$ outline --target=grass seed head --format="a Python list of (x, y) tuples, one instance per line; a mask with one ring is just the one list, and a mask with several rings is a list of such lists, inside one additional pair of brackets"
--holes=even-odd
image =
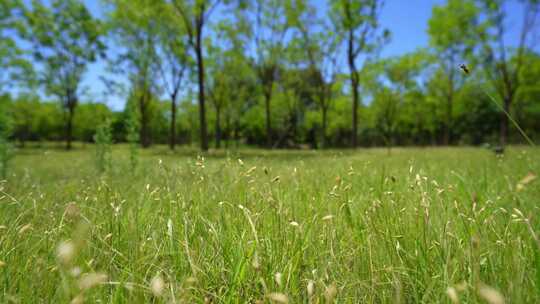
[(321, 219), (324, 221), (328, 221), (332, 220), (334, 216), (330, 214), (325, 216)]
[(282, 287), (282, 277), (283, 277), (281, 273), (279, 272), (277, 272), (274, 277), (276, 284), (280, 287)]
[(67, 204), (67, 205), (64, 212), (65, 216), (71, 219), (75, 219), (79, 217), (80, 213), (80, 209), (79, 208), (74, 202), (71, 202)]
[(82, 276), (78, 283), (80, 290), (87, 290), (105, 282), (106, 282), (107, 278), (107, 275), (103, 273), (87, 273)]
[(459, 299), (458, 294), (455, 288), (453, 287), (448, 287), (446, 291), (446, 293), (449, 298), (453, 304), (457, 304), (459, 303)]
[(480, 284), (478, 288), (478, 295), (488, 302), (490, 304), (504, 304), (505, 302), (503, 295), (500, 292), (493, 288), (489, 286), (484, 284)]
[(334, 283), (332, 284), (326, 288), (324, 295), (327, 302), (328, 303), (333, 303), (337, 295), (338, 290), (337, 289), (336, 285)]
[(150, 289), (155, 297), (159, 297), (162, 295), (165, 288), (165, 283), (163, 279), (160, 275), (157, 275), (151, 280), (150, 285)]
[(32, 224), (28, 223), (30, 224), (27, 224), (20, 228), (18, 232), (19, 235), (23, 234), (28, 231), (32, 229)]
[(57, 257), (60, 262), (65, 265), (66, 265), (70, 264), (73, 260), (75, 256), (75, 253), (76, 249), (74, 244), (70, 241), (64, 241), (59, 244), (57, 248)]
[(315, 290), (314, 283), (312, 280), (309, 280), (307, 286), (307, 294), (309, 298), (313, 297), (314, 293), (314, 288)]
[(526, 186), (537, 178), (537, 176), (531, 172), (530, 172), (516, 184), (516, 191), (520, 191), (524, 190)]
[(267, 295), (267, 298), (271, 300), (272, 302), (277, 303), (284, 304), (288, 304), (289, 302), (288, 296), (282, 293), (271, 293)]
[(74, 267), (70, 270), (70, 274), (71, 276), (76, 278), (77, 277), (82, 273), (82, 271), (80, 267)]
[(73, 298), (70, 303), (71, 304), (82, 304), (84, 303), (84, 299), (82, 294), (79, 294)]
[(260, 270), (260, 263), (259, 258), (257, 252), (255, 252), (253, 256), (252, 262), (252, 266), (256, 271)]

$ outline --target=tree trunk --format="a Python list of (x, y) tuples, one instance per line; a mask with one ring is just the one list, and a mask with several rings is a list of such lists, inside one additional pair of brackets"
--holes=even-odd
[(291, 122), (290, 120), (291, 126), (291, 139), (293, 144), (296, 145), (297, 143), (297, 132), (298, 134), (297, 128), (297, 124), (298, 118), (296, 112), (294, 112), (291, 116)]
[(220, 108), (218, 107), (216, 107), (216, 113), (215, 132), (215, 148), (218, 149), (221, 147), (221, 133), (220, 112)]
[(140, 137), (142, 148), (146, 148), (150, 146), (149, 124), (148, 109), (148, 104), (149, 94), (146, 88), (144, 92), (143, 92), (139, 101), (139, 108), (141, 119)]
[(74, 110), (75, 106), (73, 105), (68, 105), (68, 113), (66, 129), (66, 150), (70, 150), (72, 147), (72, 140), (73, 122)]
[(270, 85), (270, 89), (267, 89), (267, 90), (264, 95), (265, 101), (265, 105), (266, 125), (266, 134), (267, 146), (268, 148), (272, 147), (273, 138), (272, 137), (271, 116), (271, 109), (270, 105), (272, 92), (271, 94), (271, 86), (273, 85)]
[(327, 108), (323, 106), (322, 109), (322, 131), (321, 129), (322, 137), (322, 147), (325, 148), (326, 148), (328, 144), (327, 142), (327, 138), (326, 134), (327, 130)]
[(503, 100), (503, 106), (504, 110), (501, 114), (500, 119), (500, 144), (503, 148), (504, 147), (508, 141), (509, 125), (509, 121), (508, 116), (510, 112), (510, 108), (511, 104), (512, 96), (506, 96)]
[(240, 142), (239, 133), (239, 125), (238, 121), (235, 121), (234, 126), (234, 135), (235, 147), (238, 148), (239, 146), (239, 140)]
[(198, 80), (199, 94), (198, 93), (199, 100), (199, 110), (200, 132), (200, 141), (202, 151), (208, 151), (208, 142), (206, 120), (205, 98), (204, 83), (204, 66), (202, 48), (201, 34), (202, 27), (197, 33), (196, 52), (198, 71)]
[(230, 113), (226, 113), (229, 115), (226, 115), (226, 120), (225, 131), (226, 129), (225, 135), (225, 139), (224, 137), (225, 143), (225, 149), (229, 150), (229, 143), (231, 135), (231, 122)]
[(355, 63), (354, 47), (353, 42), (354, 36), (352, 30), (349, 31), (348, 46), (348, 63), (350, 71), (350, 76), (352, 88), (353, 95), (352, 114), (352, 133), (351, 144), (354, 149), (357, 145), (358, 121), (358, 104), (359, 100), (358, 91), (358, 85), (359, 83), (358, 74)]
[(452, 99), (450, 96), (447, 101), (446, 108), (446, 114), (444, 127), (443, 134), (443, 145), (447, 146), (450, 144), (451, 140), (452, 119)]
[(358, 82), (357, 77), (353, 76), (352, 87), (353, 85), (353, 97), (352, 116), (353, 114), (352, 121), (352, 136), (351, 143), (353, 148), (356, 148), (357, 146), (358, 123), (358, 107), (359, 99), (358, 86)]
[(170, 133), (170, 137), (169, 141), (170, 149), (173, 150), (175, 149), (176, 139), (176, 113), (177, 109), (176, 102), (176, 93), (173, 93), (171, 97), (171, 118)]

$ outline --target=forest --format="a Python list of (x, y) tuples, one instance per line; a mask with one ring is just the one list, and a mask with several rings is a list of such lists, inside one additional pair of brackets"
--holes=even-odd
[[(114, 142), (138, 141), (143, 147), (158, 144), (199, 146), (202, 150), (249, 145), (268, 148), (311, 148), (428, 145), (499, 145), (524, 143), (540, 137), (540, 55), (538, 47), (538, 0), (520, 1), (520, 21), (511, 24), (518, 35), (507, 42), (509, 26), (504, 0), (449, 0), (433, 7), (427, 27), (429, 46), (400, 56), (382, 57), (381, 52), (392, 39), (392, 33), (380, 24), (380, 14), (385, 9), (383, 1), (235, 0), (105, 0), (98, 3), (104, 14), (94, 17), (84, 2), (73, 0), (32, 1), (4, 0), (0, 6), (0, 116), (2, 136), (21, 146), (53, 141), (63, 142), (69, 150), (72, 141), (93, 142), (96, 131), (102, 125), (108, 129)], [(109, 73), (98, 78), (108, 89), (100, 99), (90, 101), (84, 83), (89, 65), (98, 62), (106, 66)], [(124, 104), (114, 109), (107, 106), (109, 96), (119, 96)]]

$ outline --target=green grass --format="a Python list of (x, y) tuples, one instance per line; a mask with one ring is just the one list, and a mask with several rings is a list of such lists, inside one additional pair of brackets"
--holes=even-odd
[[(268, 303), (271, 292), (285, 294), (291, 303), (325, 303), (325, 296), (337, 288), (337, 303), (451, 303), (446, 290), (454, 290), (463, 303), (484, 303), (492, 287), (510, 303), (540, 303), (540, 249), (535, 238), (540, 226), (540, 180), (525, 184), (519, 192), (515, 187), (528, 173), (540, 173), (540, 148), (511, 147), (503, 158), (486, 150), (469, 148), (436, 148), (394, 149), (389, 157), (385, 149), (368, 149), (353, 151), (272, 151), (246, 150), (208, 153), (202, 160), (191, 150), (181, 150), (174, 154), (161, 147), (142, 152), (139, 171), (130, 173), (127, 147), (114, 147), (112, 171), (99, 176), (94, 166), (92, 146), (71, 151), (28, 149), (19, 151), (7, 181), (0, 184), (0, 302), (41, 303), (69, 303), (73, 299), (93, 303)], [(307, 284), (313, 284), (314, 291), (311, 299), (307, 294)], [(281, 273), (281, 284), (276, 281), (276, 273)]]

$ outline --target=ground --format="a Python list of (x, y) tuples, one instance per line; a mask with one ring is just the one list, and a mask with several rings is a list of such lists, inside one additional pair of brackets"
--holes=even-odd
[(111, 168), (101, 174), (96, 170), (94, 146), (87, 145), (70, 152), (48, 148), (30, 148), (19, 150), (12, 162), (7, 180), (0, 184), (0, 302), (47, 303), (255, 303), (323, 303), (334, 300), (338, 303), (498, 303), (502, 300), (513, 303), (540, 303), (540, 245), (538, 241), (540, 182), (534, 178), (540, 171), (540, 148), (511, 147), (503, 157), (481, 148), (426, 148), (372, 149), (322, 151), (269, 151), (245, 149), (228, 152), (212, 152), (198, 158), (196, 151), (183, 148), (172, 154), (164, 146), (142, 151), (135, 171), (130, 168), (128, 147), (114, 146)]

